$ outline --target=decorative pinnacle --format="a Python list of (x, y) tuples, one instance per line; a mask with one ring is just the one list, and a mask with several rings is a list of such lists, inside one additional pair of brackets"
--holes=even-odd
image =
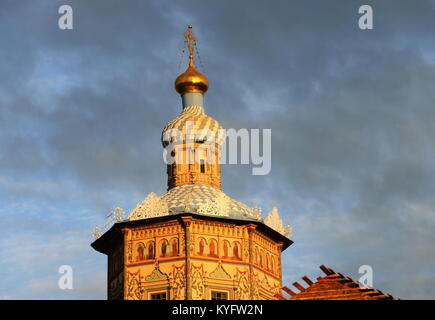
[(189, 66), (194, 66), (193, 55), (194, 46), (196, 43), (196, 37), (193, 36), (192, 27), (191, 25), (188, 25), (188, 29), (184, 36), (187, 40), (188, 44), (189, 56)]

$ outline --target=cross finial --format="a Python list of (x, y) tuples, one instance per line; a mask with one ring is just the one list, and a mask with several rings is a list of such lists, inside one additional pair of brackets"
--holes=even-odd
[(193, 47), (196, 43), (196, 38), (193, 36), (192, 27), (191, 25), (188, 25), (188, 29), (184, 36), (187, 40), (189, 53), (189, 66), (194, 66), (193, 57), (193, 52), (194, 48)]

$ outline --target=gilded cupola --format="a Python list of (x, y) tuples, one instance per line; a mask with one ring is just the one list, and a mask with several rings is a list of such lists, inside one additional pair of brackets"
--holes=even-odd
[(184, 35), (189, 53), (189, 64), (187, 70), (176, 78), (175, 85), (176, 91), (181, 94), (183, 110), (180, 115), (168, 123), (162, 131), (162, 143), (167, 152), (167, 157), (168, 189), (183, 185), (207, 185), (219, 189), (221, 188), (220, 173), (220, 150), (225, 140), (225, 133), (219, 122), (205, 113), (204, 106), (204, 94), (208, 88), (208, 78), (197, 70), (194, 63), (194, 52), (196, 48), (196, 39), (193, 35), (190, 24), (187, 31)]
[(198, 71), (195, 66), (194, 61), (193, 53), (195, 44), (196, 44), (196, 39), (193, 35), (192, 30), (192, 26), (188, 25), (188, 30), (184, 36), (187, 40), (188, 44), (189, 56), (189, 63), (188, 67), (185, 72), (181, 74), (176, 78), (175, 83), (175, 88), (178, 93), (182, 95), (189, 93), (199, 93), (204, 94), (208, 89), (209, 83), (207, 77)]

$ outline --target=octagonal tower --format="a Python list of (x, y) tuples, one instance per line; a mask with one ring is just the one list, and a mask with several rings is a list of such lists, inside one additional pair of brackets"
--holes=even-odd
[(209, 86), (208, 79), (196, 69), (193, 56), (196, 44), (190, 25), (185, 35), (189, 51), (189, 67), (175, 80), (175, 88), (182, 98), (183, 109), (180, 115), (166, 125), (162, 133), (162, 143), (170, 160), (167, 165), (168, 181), (168, 191), (160, 197), (151, 193), (131, 211), (127, 219), (116, 223), (106, 232), (91, 244), (94, 249), (108, 255), (108, 299), (157, 300), (161, 299), (190, 300), (208, 299), (223, 300), (275, 299), (282, 286), (281, 252), (291, 245), (290, 228), (284, 226), (275, 207), (266, 218), (262, 218), (259, 210), (232, 199), (221, 190), (220, 169), (220, 152), (225, 136), (219, 123), (205, 114), (203, 103), (205, 93)]

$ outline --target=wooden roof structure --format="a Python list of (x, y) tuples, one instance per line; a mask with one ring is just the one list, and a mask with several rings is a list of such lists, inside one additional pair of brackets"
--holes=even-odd
[(285, 286), (281, 289), (291, 297), (288, 299), (281, 294), (276, 294), (275, 297), (280, 300), (396, 300), (393, 296), (386, 294), (379, 290), (372, 288), (365, 287), (351, 278), (343, 275), (321, 264), (320, 269), (327, 275), (323, 277), (318, 277), (316, 282), (311, 281), (307, 276), (303, 276), (302, 279), (308, 286), (306, 288), (299, 283), (294, 281), (293, 285), (297, 292)]

